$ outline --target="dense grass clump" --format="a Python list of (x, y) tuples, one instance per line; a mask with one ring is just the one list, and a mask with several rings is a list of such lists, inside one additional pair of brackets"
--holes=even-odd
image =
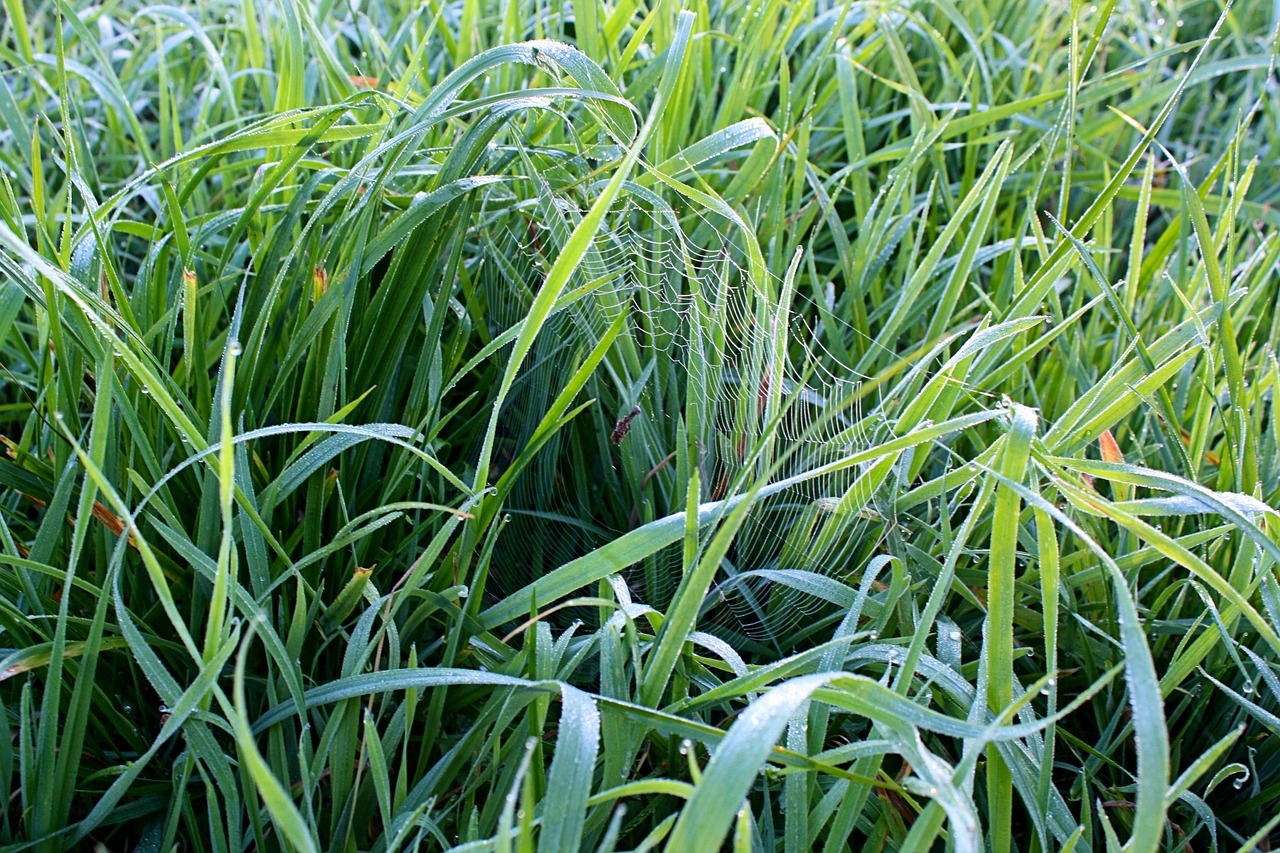
[(6, 1), (0, 35), (0, 552), (0, 841), (8, 849), (433, 851), (1264, 850), (1280, 838), (1280, 360), (1280, 91), (1277, 6), (1259, 1), (796, 0), (496, 2)]

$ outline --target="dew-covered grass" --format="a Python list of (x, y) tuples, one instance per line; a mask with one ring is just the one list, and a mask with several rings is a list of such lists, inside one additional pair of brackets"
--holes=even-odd
[(0, 46), (0, 775), (4, 849), (408, 851), (1266, 850), (1280, 838), (1280, 422), (1277, 418), (1280, 266), (1280, 7), (1264, 1), (730, 0), (707, 2), (472, 0), (4, 1)]

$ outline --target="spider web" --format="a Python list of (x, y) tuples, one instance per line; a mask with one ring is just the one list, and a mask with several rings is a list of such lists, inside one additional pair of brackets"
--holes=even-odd
[[(862, 380), (821, 345), (807, 297), (796, 293), (781, 359), (774, 348), (781, 280), (753, 280), (736, 231), (705, 212), (673, 209), (638, 188), (617, 202), (565, 292), (590, 291), (550, 317), (501, 411), (494, 460), (495, 480), (530, 441), (548, 408), (620, 312), (628, 324), (579, 397), (597, 402), (554, 436), (519, 475), (505, 505), (507, 517), (491, 561), (492, 590), (503, 595), (649, 521), (684, 509), (689, 470), (698, 468), (702, 503), (740, 493), (771, 462), (775, 481), (817, 468), (869, 445), (887, 427), (882, 420), (842, 401), (857, 398)], [(735, 540), (700, 620), (703, 627), (731, 637), (773, 641), (831, 604), (802, 588), (803, 572), (845, 579), (861, 571), (885, 521), (871, 503), (859, 512), (842, 511), (839, 504), (863, 469), (854, 467), (819, 476), (756, 501)], [(538, 164), (537, 198), (489, 196), (473, 272), (487, 309), (488, 334), (496, 337), (526, 317), (539, 284), (580, 212), (574, 198), (591, 165), (584, 156)], [(624, 574), (638, 601), (664, 609), (681, 578), (681, 547), (678, 542), (629, 568)], [(638, 405), (640, 409), (619, 443), (610, 441), (621, 420)], [(775, 429), (769, 430), (771, 394), (778, 399)], [(761, 442), (771, 443), (746, 472)]]

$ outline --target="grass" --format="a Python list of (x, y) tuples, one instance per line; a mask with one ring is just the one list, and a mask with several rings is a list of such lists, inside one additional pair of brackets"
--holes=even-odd
[(0, 842), (8, 849), (617, 851), (1266, 850), (1280, 838), (1280, 421), (1277, 417), (1280, 187), (1277, 8), (1261, 1), (952, 2), (722, 0), (715, 3), (341, 2), (6, 2), (0, 37), (0, 695)]

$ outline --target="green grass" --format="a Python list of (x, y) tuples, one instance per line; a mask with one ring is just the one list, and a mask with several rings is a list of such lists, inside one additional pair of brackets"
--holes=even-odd
[(1111, 2), (744, 0), (692, 3), (495, 1), (5, 3), (0, 35), (0, 561), (0, 842), (7, 849), (432, 851), (1267, 850), (1280, 838), (1280, 442), (1277, 298), (1280, 293), (1280, 7), (1262, 0)]

